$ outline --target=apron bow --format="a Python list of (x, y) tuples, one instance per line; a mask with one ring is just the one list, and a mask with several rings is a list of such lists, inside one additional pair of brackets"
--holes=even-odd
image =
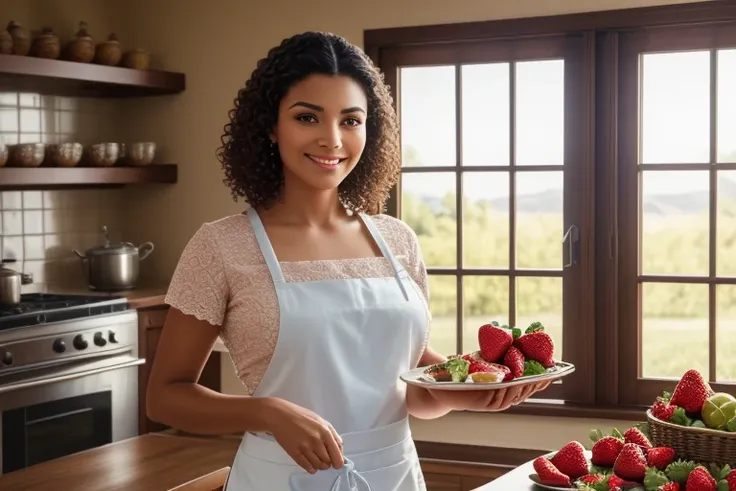
[[(343, 467), (337, 471), (337, 476), (329, 490), (323, 491), (372, 491), (370, 486), (366, 480), (359, 472), (355, 470), (355, 465), (351, 460), (346, 458)], [(313, 476), (309, 474), (303, 474), (295, 474), (290, 477), (290, 486), (292, 491), (319, 491), (309, 486), (314, 486)]]

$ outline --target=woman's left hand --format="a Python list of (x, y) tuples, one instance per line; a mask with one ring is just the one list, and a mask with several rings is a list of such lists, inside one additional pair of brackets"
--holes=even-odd
[(451, 391), (427, 389), (435, 400), (452, 410), (459, 411), (463, 410), (496, 412), (503, 411), (524, 401), (536, 392), (546, 389), (552, 381), (546, 381), (535, 384), (513, 386), (496, 390), (480, 391), (463, 390), (459, 391)]

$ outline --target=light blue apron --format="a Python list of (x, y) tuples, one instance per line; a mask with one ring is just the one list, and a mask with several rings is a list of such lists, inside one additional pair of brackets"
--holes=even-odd
[(411, 437), (405, 400), (406, 386), (398, 378), (401, 373), (416, 366), (422, 353), (429, 321), (427, 304), (418, 287), (392, 253), (370, 217), (360, 215), (384, 256), (391, 262), (395, 275), (387, 278), (368, 278), (287, 283), (258, 214), (251, 208), (247, 212), (261, 250), (274, 282), (280, 309), (280, 324), (277, 344), (269, 366), (253, 397), (274, 397), (284, 399), (313, 411), (332, 424), (343, 440), (345, 466), (338, 470), (332, 468), (312, 475), (301, 469), (270, 435), (246, 433), (237, 452), (226, 487), (226, 491), (426, 491), (414, 443)]

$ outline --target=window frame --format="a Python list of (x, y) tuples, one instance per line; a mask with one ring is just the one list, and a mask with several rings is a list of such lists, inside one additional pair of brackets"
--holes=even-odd
[[(384, 73), (394, 99), (397, 103), (397, 67), (403, 64), (418, 65), (417, 61), (443, 60), (450, 64), (468, 63), (483, 46), (493, 42), (501, 54), (513, 54), (522, 44), (530, 54), (534, 46), (543, 51), (543, 39), (550, 36), (582, 36), (579, 57), (581, 73), (579, 90), (588, 107), (579, 113), (577, 123), (584, 136), (578, 150), (591, 164), (578, 178), (584, 190), (577, 206), (587, 203), (574, 222), (580, 229), (581, 246), (578, 284), (587, 287), (581, 290), (581, 319), (590, 319), (587, 329), (582, 323), (568, 328), (577, 341), (574, 358), (579, 374), (568, 386), (567, 393), (551, 388), (543, 396), (558, 401), (533, 401), (512, 410), (521, 413), (632, 419), (640, 415), (655, 390), (673, 385), (672, 381), (650, 383), (631, 376), (630, 364), (639, 362), (629, 354), (632, 342), (637, 343), (638, 323), (630, 324), (631, 304), (625, 288), (630, 285), (631, 259), (624, 247), (632, 234), (638, 241), (638, 228), (628, 235), (621, 225), (622, 216), (629, 212), (621, 198), (632, 191), (625, 180), (627, 174), (620, 162), (625, 156), (627, 112), (623, 107), (631, 98), (622, 85), (628, 53), (624, 36), (643, 36), (651, 41), (650, 33), (666, 28), (673, 33), (683, 29), (697, 29), (704, 33), (712, 32), (712, 27), (736, 21), (736, 1), (716, 0), (708, 2), (540, 17), (426, 26), (369, 30), (364, 33), (364, 49)], [(399, 217), (400, 183), (392, 192), (385, 212)], [(681, 43), (690, 39), (713, 40), (713, 36), (670, 38)], [(457, 171), (456, 166), (442, 170)]]
[[(549, 399), (583, 402), (592, 400), (594, 387), (591, 375), (592, 362), (588, 346), (593, 345), (592, 332), (582, 326), (593, 324), (593, 286), (585, 281), (592, 277), (589, 263), (577, 260), (572, 266), (550, 274), (542, 269), (517, 268), (514, 264), (515, 246), (514, 213), (510, 212), (510, 263), (508, 268), (477, 268), (463, 266), (462, 179), (465, 174), (476, 172), (508, 172), (510, 177), (510, 200), (513, 207), (515, 193), (514, 176), (519, 173), (549, 170), (564, 171), (564, 189), (572, 190), (573, 199), (565, 198), (563, 232), (573, 226), (577, 227), (580, 240), (575, 243), (575, 258), (590, 258), (593, 249), (588, 243), (592, 234), (592, 193), (575, 193), (575, 189), (584, 189), (592, 183), (592, 125), (586, 124), (586, 115), (590, 113), (593, 103), (592, 81), (585, 78), (590, 72), (584, 64), (592, 62), (585, 54), (590, 43), (586, 34), (574, 33), (567, 35), (555, 35), (515, 40), (489, 40), (448, 45), (410, 47), (386, 50), (381, 60), (381, 68), (391, 89), (396, 108), (400, 107), (400, 95), (395, 89), (399, 87), (400, 68), (406, 66), (455, 65), (456, 78), (456, 161), (454, 166), (404, 168), (402, 174), (441, 172), (455, 174), (456, 205), (458, 216), (456, 238), (457, 248), (456, 267), (428, 268), (430, 275), (450, 275), (457, 278), (457, 344), (461, 345), (464, 314), (463, 303), (463, 278), (476, 275), (509, 277), (510, 315), (514, 324), (515, 280), (520, 277), (555, 277), (563, 281), (563, 325), (570, 326), (563, 337), (565, 360), (575, 364), (577, 371), (543, 393)], [(513, 165), (515, 132), (510, 131), (511, 157), (512, 166), (462, 166), (462, 135), (461, 72), (462, 64), (513, 62), (552, 58), (565, 60), (565, 150), (563, 166)], [(394, 193), (389, 214), (400, 217), (401, 178)], [(514, 99), (513, 64), (511, 70), (510, 99)], [(511, 118), (514, 127), (514, 111), (512, 102)]]

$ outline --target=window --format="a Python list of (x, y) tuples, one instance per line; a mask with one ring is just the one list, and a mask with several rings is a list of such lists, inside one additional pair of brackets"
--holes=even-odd
[(555, 341), (557, 355), (582, 368), (545, 395), (568, 400), (585, 399), (588, 360), (583, 348), (586, 331), (576, 332), (574, 328), (592, 324), (592, 313), (578, 300), (586, 295), (579, 260), (581, 230), (590, 238), (583, 211), (586, 198), (579, 183), (593, 163), (585, 154), (584, 117), (592, 102), (580, 97), (585, 80), (582, 58), (583, 35), (542, 37), (526, 42), (492, 42), (447, 48), (394, 51), (384, 56), (393, 77), (401, 129), (403, 166), (396, 213), (416, 231), (428, 270), (433, 320), (430, 344), (443, 354), (465, 353), (478, 349), (477, 332), (481, 325), (494, 321), (525, 328), (535, 321), (542, 321)]
[[(736, 48), (736, 25), (693, 27), (622, 36), (620, 175), (620, 222), (622, 282), (620, 300), (622, 346), (621, 379), (633, 389), (622, 398), (628, 403), (644, 403), (672, 385), (666, 380), (677, 377), (690, 368), (696, 368), (713, 383), (736, 382), (736, 260)], [(627, 354), (638, 353), (638, 359)]]
[(543, 393), (544, 397), (589, 405), (646, 406), (688, 368), (698, 368), (718, 390), (736, 382), (736, 212), (736, 5), (728, 1), (540, 18), (367, 31), (366, 48), (384, 72), (393, 92), (401, 126), (403, 164), (400, 183), (391, 198), (388, 212), (405, 220), (417, 232), (428, 269), (433, 320), (432, 346), (445, 354), (477, 350), (476, 328), (492, 319), (522, 327), (537, 319), (543, 322), (554, 337), (558, 356), (578, 366), (575, 374)]

